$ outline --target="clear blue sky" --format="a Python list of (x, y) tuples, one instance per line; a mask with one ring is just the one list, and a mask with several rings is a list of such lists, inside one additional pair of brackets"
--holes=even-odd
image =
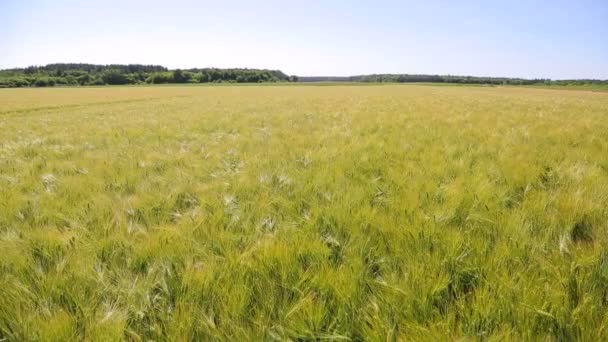
[(543, 0), (479, 1), (335, 0), (216, 0), (212, 1), (178, 0), (165, 1), (147, 0), (0, 0), (0, 68), (4, 68), (62, 62), (161, 64), (173, 68), (206, 67), (252, 67), (280, 69), (289, 74), (306, 75), (348, 75), (372, 73), (415, 73), (493, 76), (563, 78), (608, 78), (608, 0)]

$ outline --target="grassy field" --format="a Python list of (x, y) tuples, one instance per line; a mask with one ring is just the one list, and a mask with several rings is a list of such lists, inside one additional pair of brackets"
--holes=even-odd
[(536, 85), (526, 86), (532, 88), (539, 88), (559, 90), (577, 90), (581, 91), (604, 92), (608, 92), (608, 84), (587, 84), (585, 85)]
[(374, 340), (607, 340), (608, 334), (608, 93), (503, 87), (384, 86), (322, 86), (132, 87), (0, 90), (0, 341), (27, 340), (282, 340), (287, 339)]

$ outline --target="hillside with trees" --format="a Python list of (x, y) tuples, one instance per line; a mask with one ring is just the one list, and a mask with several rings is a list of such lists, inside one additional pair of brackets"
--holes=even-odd
[(123, 65), (64, 64), (50, 64), (45, 66), (32, 66), (25, 68), (8, 69), (0, 71), (0, 87), (26, 87), (112, 85), (143, 84), (198, 83), (224, 82), (237, 83), (288, 82), (291, 78), (279, 70), (251, 69), (225, 69), (211, 68), (179, 70), (170, 70), (165, 67), (157, 65), (141, 65), (137, 64)]

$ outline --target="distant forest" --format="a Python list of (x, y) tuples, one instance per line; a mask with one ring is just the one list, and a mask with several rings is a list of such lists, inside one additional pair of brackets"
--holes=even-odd
[(123, 65), (64, 64), (50, 64), (45, 66), (33, 66), (22, 68), (0, 70), (0, 87), (28, 87), (110, 85), (145, 84), (194, 83), (228, 82), (241, 83), (282, 82), (293, 81), (293, 77), (291, 78), (279, 70), (247, 69), (228, 69), (206, 68), (202, 69), (170, 70), (165, 67), (157, 65), (141, 65), (137, 64)]
[(255, 83), (278, 82), (337, 82), (412, 83), (419, 82), (469, 84), (510, 85), (608, 85), (608, 80), (595, 80), (589, 79), (567, 80), (533, 79), (437, 75), (393, 74), (379, 74), (342, 77), (307, 77), (289, 76), (279, 70), (255, 69), (220, 69), (216, 68), (190, 69), (180, 69), (170, 70), (165, 67), (157, 65), (141, 65), (137, 64), (123, 65), (105, 65), (62, 63), (31, 67), (0, 70), (0, 88), (13, 87), (86, 86), (141, 84), (200, 83)]
[(428, 75), (406, 74), (372, 74), (370, 75), (346, 76), (329, 77), (323, 76), (298, 77), (299, 82), (362, 82), (381, 83), (385, 82), (392, 83), (444, 83), (467, 84), (507, 85), (587, 85), (591, 84), (596, 85), (608, 85), (608, 80), (585, 79), (563, 80), (537, 79), (508, 78), (498, 77), (455, 76), (449, 75)]

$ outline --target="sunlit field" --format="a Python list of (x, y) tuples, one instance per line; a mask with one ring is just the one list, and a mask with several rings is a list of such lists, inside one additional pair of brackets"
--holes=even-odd
[(608, 331), (608, 93), (500, 87), (451, 87), (403, 85), (351, 86), (276, 86), (192, 86), (20, 89), (0, 89), (0, 341), (37, 340), (161, 341), (208, 340), (477, 340), (607, 340)]

